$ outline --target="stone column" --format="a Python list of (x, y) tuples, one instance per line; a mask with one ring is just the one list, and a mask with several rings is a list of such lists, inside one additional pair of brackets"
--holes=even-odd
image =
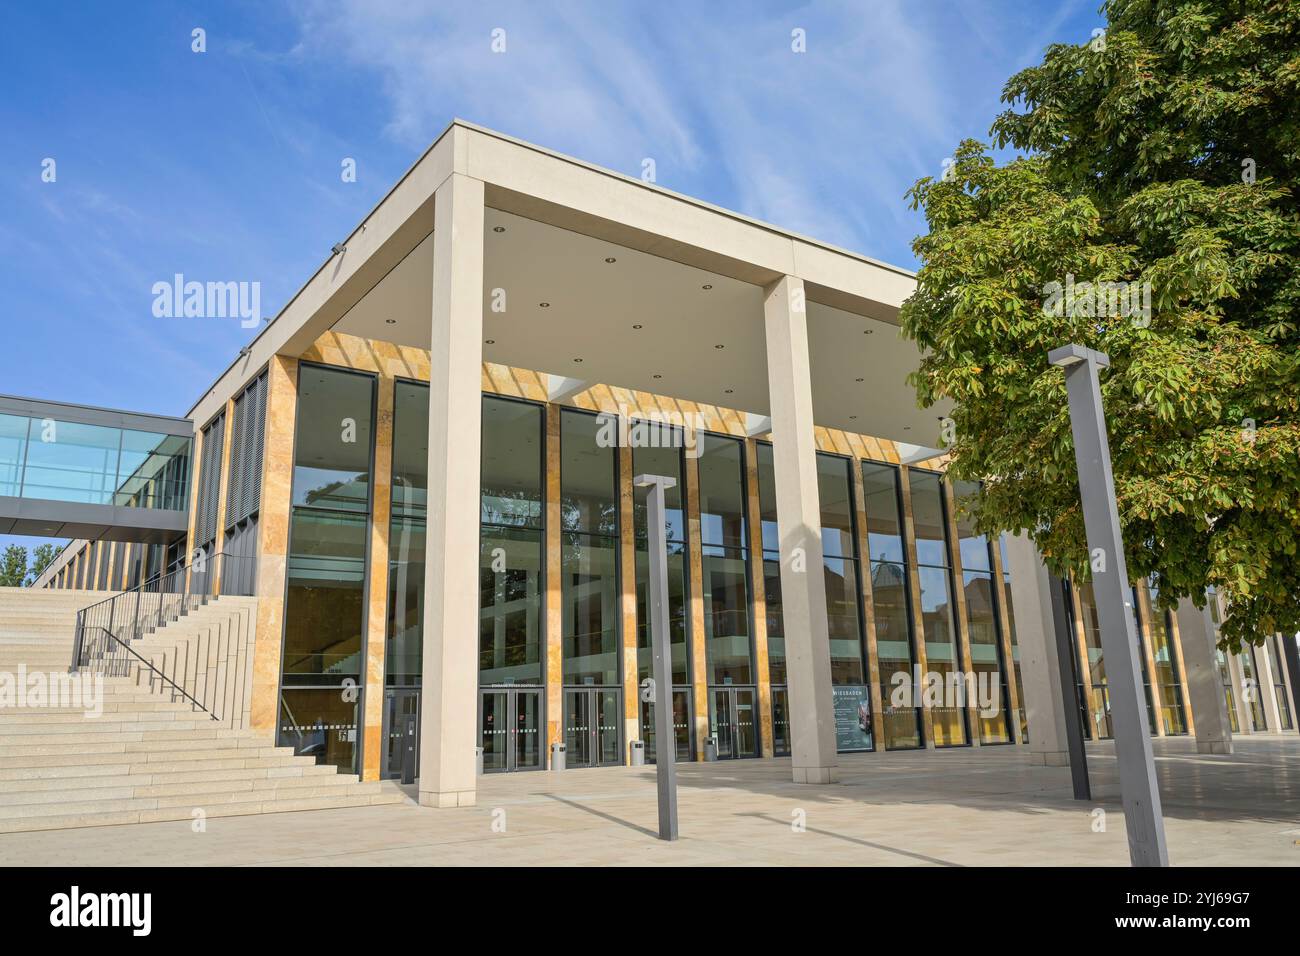
[(766, 591), (763, 562), (761, 508), (758, 483), (757, 446), (753, 437), (745, 438), (747, 546), (751, 557), (749, 564), (749, 584), (753, 600), (753, 636), (755, 675), (758, 691), (759, 707), (760, 751), (763, 757), (773, 757), (774, 744), (770, 663), (767, 632)]
[(431, 330), (427, 544), (423, 641), (419, 798), (421, 805), (439, 807), (473, 806), (476, 795), (477, 656), (478, 626), (477, 618), (481, 428), (481, 383), (484, 241), (484, 183), (454, 172), (436, 189)]
[(1010, 589), (1021, 656), (1022, 691), (1029, 734), (1031, 763), (1048, 766), (1069, 766), (1069, 751), (1065, 707), (1072, 704), (1062, 698), (1060, 670), (1050, 590), (1056, 584), (1043, 563), (1032, 540), (1026, 535), (1006, 536), (1006, 550), (1010, 576)]
[(392, 506), (392, 469), (395, 378), (380, 367), (377, 385), (371, 509), (368, 548), (368, 578), (362, 728), (362, 779), (368, 781), (380, 780), (384, 740), (382, 736), (386, 685), (385, 657), (388, 619), (389, 569), (389, 541)]
[(298, 359), (276, 355), (270, 361), (268, 367), (262, 486), (259, 511), (256, 592), (258, 596), (253, 685), (250, 723), (254, 729), (274, 732), (278, 717), (286, 581), (297, 398)]
[(1229, 718), (1215, 651), (1215, 636), (1208, 610), (1197, 609), (1191, 601), (1185, 598), (1179, 603), (1176, 616), (1186, 677), (1187, 696), (1192, 713), (1198, 753), (1215, 754), (1229, 754), (1233, 751)]
[(832, 695), (829, 637), (820, 528), (820, 512), (806, 311), (802, 279), (787, 276), (765, 288), (764, 305), (767, 362), (781, 563), (781, 577), (792, 748), (793, 780), (797, 783), (829, 783), (837, 780), (837, 758)]

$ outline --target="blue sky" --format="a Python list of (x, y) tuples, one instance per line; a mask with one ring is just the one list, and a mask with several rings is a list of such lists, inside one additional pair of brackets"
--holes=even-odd
[[(260, 281), (263, 315), (277, 311), (455, 115), (634, 176), (653, 157), (659, 184), (899, 265), (915, 267), (909, 244), (924, 225), (902, 197), (917, 177), (937, 174), (960, 138), (986, 137), (1006, 78), (1039, 60), (1047, 43), (1084, 43), (1101, 23), (1098, 0), (872, 0), (799, 4), (764, 3), (300, 2), (5, 4), (0, 43), (0, 352), (0, 393), (181, 415), (255, 333), (233, 319), (155, 318), (151, 287), (179, 273), (200, 281)], [(206, 53), (192, 52), (191, 30), (206, 30)], [(341, 162), (356, 160), (357, 182), (342, 182)], [(805, 31), (806, 53), (791, 52), (791, 31)], [(42, 182), (42, 161), (55, 159), (56, 182)], [(505, 53), (491, 51), (492, 31), (505, 30)]]

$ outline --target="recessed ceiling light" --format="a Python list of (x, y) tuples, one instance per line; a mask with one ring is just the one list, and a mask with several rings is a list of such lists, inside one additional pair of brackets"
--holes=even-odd
[(714, 287), (710, 284), (705, 284), (700, 287), (704, 290), (710, 290)]
[(550, 307), (550, 303), (548, 302), (540, 302), (539, 305), (540, 308), (548, 308)]
[(905, 426), (904, 425), (903, 430), (908, 431), (910, 431), (910, 426)]
[(604, 261), (611, 264), (617, 261), (615, 257), (605, 257)]
[(635, 330), (639, 330), (643, 328), (643, 324), (635, 324), (631, 327)]
[(860, 377), (855, 379), (855, 381), (860, 383), (864, 382), (864, 378)]
[(654, 374), (653, 377), (655, 379), (662, 379), (663, 376), (660, 374)]
[(724, 349), (726, 345), (720, 344), (716, 344), (714, 349)]
[(575, 357), (572, 362), (578, 363), (582, 363), (583, 359), (579, 357)]
[(849, 416), (850, 420), (854, 420), (858, 417), (855, 415), (851, 415)]
[(489, 340), (485, 340), (485, 344), (491, 345), (495, 344), (495, 340), (493, 339), (487, 339)]
[(869, 329), (865, 329), (863, 333), (869, 335), (873, 333), (873, 330)]
[(503, 233), (506, 227), (498, 225), (493, 228), (493, 231), (497, 233)]
[(734, 393), (734, 389), (729, 388), (724, 390), (726, 394), (732, 394)]
[(387, 325), (388, 323), (389, 325), (396, 324), (396, 320), (390, 318), (385, 320)]

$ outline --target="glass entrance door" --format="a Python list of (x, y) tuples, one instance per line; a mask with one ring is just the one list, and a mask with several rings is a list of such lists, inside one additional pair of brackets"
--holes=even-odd
[(622, 764), (621, 733), (621, 690), (607, 688), (565, 689), (564, 695), (566, 760), (566, 768), (576, 768), (616, 765)]
[(404, 761), (410, 762), (410, 780), (419, 776), (419, 715), (420, 693), (418, 689), (390, 689), (385, 690), (383, 773), (384, 778), (403, 778)]
[(485, 772), (498, 772), (541, 769), (543, 765), (542, 734), (543, 723), (542, 692), (539, 688), (500, 687), (480, 689), (479, 728)]
[(791, 754), (787, 687), (774, 685), (771, 689), (771, 703), (773, 730), (773, 752), (777, 757)]
[(757, 714), (755, 690), (751, 687), (738, 687), (729, 686), (710, 688), (710, 732), (717, 740), (717, 757), (721, 759), (756, 757), (758, 753), (757, 738)]
[[(694, 760), (694, 750), (692, 740), (692, 724), (691, 689), (687, 687), (678, 687), (673, 689), (673, 724), (676, 746), (676, 762), (688, 762)], [(642, 739), (645, 743), (645, 758), (647, 763), (654, 763), (656, 752), (656, 732), (653, 705), (643, 701), (639, 704)]]

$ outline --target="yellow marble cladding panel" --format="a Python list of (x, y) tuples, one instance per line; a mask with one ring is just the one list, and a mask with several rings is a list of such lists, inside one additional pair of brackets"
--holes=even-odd
[[(698, 421), (706, 430), (747, 438), (745, 411), (679, 399), (654, 393), (601, 383), (592, 385), (568, 399), (571, 405), (588, 410), (617, 413), (694, 426)], [(330, 331), (325, 333), (301, 356), (302, 360), (375, 372), (383, 375), (428, 382), (430, 362), (427, 350)], [(548, 400), (546, 373), (488, 362), (482, 363), (482, 387), (485, 392), (543, 402)], [(816, 446), (821, 450), (897, 464), (901, 461), (896, 442), (818, 425)], [(941, 471), (948, 462), (946, 454), (919, 465)], [(770, 440), (770, 434), (752, 437)]]
[(562, 547), (560, 501), (560, 407), (552, 404), (546, 407), (546, 453), (547, 461), (545, 497), (546, 504), (545, 537), (546, 683), (547, 755), (551, 744), (563, 741), (562, 718), (563, 652), (562, 627)]
[(639, 714), (637, 651), (637, 623), (634, 502), (632, 448), (624, 444), (619, 447), (620, 549), (620, 586), (624, 707), (624, 718), (636, 727)]
[(703, 582), (698, 457), (686, 456), (686, 465), (688, 544), (688, 581), (691, 622), (688, 651), (691, 661), (696, 759), (703, 760), (704, 738), (708, 735), (707, 664), (706, 639), (704, 621)]
[(762, 544), (761, 509), (759, 494), (756, 447), (754, 439), (745, 439), (746, 480), (746, 520), (748, 533), (750, 586), (753, 597), (753, 628), (755, 677), (759, 695), (761, 754), (766, 757), (773, 756), (774, 740), (771, 701), (771, 680), (767, 629), (766, 602)]
[(262, 598), (258, 603), (251, 723), (255, 729), (272, 730), (278, 718), (278, 699), (283, 631), (283, 615), (293, 463), (294, 430), (296, 415), (298, 359), (276, 356), (269, 362), (264, 453), (264, 468), (258, 529), (259, 539), (258, 583), (257, 592)]
[(362, 780), (379, 780), (381, 769), (383, 707), (384, 702), (391, 497), (391, 471), (395, 390), (395, 378), (381, 371), (378, 382), (374, 455), (368, 568), (369, 575), (363, 727)]

